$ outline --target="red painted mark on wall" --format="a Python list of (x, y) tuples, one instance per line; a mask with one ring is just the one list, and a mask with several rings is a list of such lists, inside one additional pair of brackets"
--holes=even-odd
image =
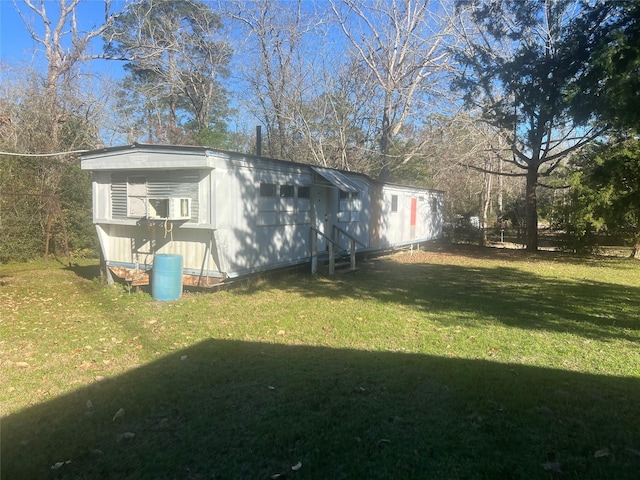
[(411, 202), (411, 211), (410, 222), (410, 226), (415, 226), (416, 224), (417, 210), (417, 199), (412, 197)]

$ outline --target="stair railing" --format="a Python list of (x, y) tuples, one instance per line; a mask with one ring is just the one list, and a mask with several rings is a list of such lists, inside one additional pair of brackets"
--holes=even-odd
[(336, 248), (340, 249), (339, 236), (341, 234), (347, 237), (349, 240), (350, 269), (356, 269), (356, 243), (366, 248), (366, 245), (361, 242), (340, 227), (333, 225), (332, 233), (334, 234), (332, 239), (315, 227), (310, 227), (311, 239), (311, 269), (313, 274), (317, 273), (318, 252), (317, 249), (318, 237), (322, 237), (327, 241), (329, 257), (329, 275), (335, 274), (335, 259), (334, 252)]
[(318, 264), (318, 252), (317, 245), (319, 236), (325, 239), (328, 245), (329, 259), (329, 274), (332, 275), (335, 273), (335, 268), (334, 247), (340, 247), (337, 243), (315, 227), (310, 227), (311, 239), (311, 273), (316, 275)]
[(362, 247), (366, 247), (366, 245), (358, 240), (352, 235), (343, 229), (336, 225), (332, 225), (333, 232), (333, 236), (335, 241), (338, 246), (339, 244), (339, 238), (340, 234), (344, 235), (349, 240), (349, 244), (350, 268), (355, 270), (356, 266), (356, 243), (362, 246)]

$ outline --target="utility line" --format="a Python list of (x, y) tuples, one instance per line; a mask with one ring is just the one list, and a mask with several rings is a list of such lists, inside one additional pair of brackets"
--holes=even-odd
[(0, 151), (0, 155), (12, 156), (25, 157), (50, 157), (66, 155), (70, 154), (83, 153), (89, 152), (91, 150), (76, 150), (72, 151), (61, 152), (49, 153), (41, 153), (31, 154), (27, 153), (5, 152)]

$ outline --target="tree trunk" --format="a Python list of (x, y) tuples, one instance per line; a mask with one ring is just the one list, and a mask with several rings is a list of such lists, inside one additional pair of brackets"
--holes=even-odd
[(50, 241), (52, 236), (52, 232), (54, 220), (54, 215), (52, 210), (49, 205), (48, 212), (48, 217), (45, 235), (45, 247), (44, 262), (48, 264), (48, 259), (50, 247)]
[(526, 182), (525, 205), (525, 216), (526, 238), (526, 249), (530, 251), (538, 251), (538, 227), (537, 198), (536, 194), (538, 175), (538, 167), (537, 162), (532, 162), (527, 169)]
[(49, 103), (47, 107), (47, 112), (49, 119), (49, 133), (48, 131), (52, 149), (56, 150), (60, 148), (59, 143), (59, 127), (62, 120), (62, 116), (59, 108), (58, 101), (60, 95), (58, 91), (58, 83), (59, 75), (51, 71), (54, 69), (50, 68), (50, 70), (45, 87), (45, 97)]
[(498, 221), (502, 224), (504, 217), (503, 192), (504, 181), (503, 180), (504, 178), (502, 174), (503, 166), (503, 161), (501, 157), (499, 159), (499, 169), (498, 167), (499, 174), (498, 178), (499, 182), (498, 186), (497, 203), (498, 212), (497, 213)]
[(389, 164), (389, 155), (391, 147), (392, 136), (391, 135), (391, 110), (390, 99), (387, 95), (383, 112), (380, 146), (381, 163), (380, 167), (379, 180), (383, 182), (388, 181), (390, 175)]
[(491, 203), (493, 178), (492, 174), (488, 173), (492, 168), (490, 159), (486, 158), (485, 161), (485, 169), (488, 171), (483, 174), (483, 188), (481, 194), (481, 212), (482, 216), (481, 221), (481, 226), (482, 230), (481, 241), (482, 246), (486, 245), (488, 240), (487, 236), (488, 226), (488, 218), (491, 208)]

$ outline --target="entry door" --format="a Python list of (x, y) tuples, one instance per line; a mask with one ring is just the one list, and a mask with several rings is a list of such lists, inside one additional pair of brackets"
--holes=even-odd
[[(312, 225), (322, 233), (328, 236), (328, 218), (329, 208), (328, 210), (329, 193), (327, 187), (315, 186), (312, 188), (313, 208), (312, 212), (313, 214)], [(327, 250), (327, 242), (323, 237), (318, 236), (317, 251), (323, 251)]]

